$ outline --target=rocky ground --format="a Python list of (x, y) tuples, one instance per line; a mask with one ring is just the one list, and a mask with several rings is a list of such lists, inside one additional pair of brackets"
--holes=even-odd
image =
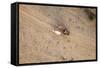
[(96, 11), (95, 9), (85, 8), (61, 7), (44, 6), (30, 5), (20, 5), (19, 10), (19, 22), (20, 20), (19, 29), (20, 27), (19, 36), (19, 62), (20, 64), (27, 63), (36, 63), (49, 62), (53, 62), (58, 61), (56, 62), (63, 61), (69, 61), (86, 60), (92, 60), (96, 59), (96, 21), (95, 17)]

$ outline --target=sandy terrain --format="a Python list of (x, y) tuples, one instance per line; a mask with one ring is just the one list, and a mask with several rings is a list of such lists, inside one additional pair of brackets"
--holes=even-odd
[(19, 29), (19, 62), (20, 64), (27, 63), (38, 63), (47, 62), (64, 61), (69, 61), (86, 60), (91, 60), (96, 59), (96, 21), (95, 19), (91, 20), (88, 17), (87, 13), (85, 12), (84, 11), (85, 8), (60, 7), (45, 6), (29, 5), (20, 5), (19, 8)]

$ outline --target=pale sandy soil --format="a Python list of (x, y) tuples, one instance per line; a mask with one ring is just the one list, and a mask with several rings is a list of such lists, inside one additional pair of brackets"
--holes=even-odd
[[(47, 62), (64, 61), (69, 61), (86, 60), (92, 60), (96, 59), (96, 20), (89, 20), (88, 16), (87, 15), (84, 11), (84, 8), (60, 7), (44, 6), (20, 5), (19, 10), (19, 30), (19, 62), (20, 64), (27, 63), (38, 63)], [(67, 35), (63, 34), (61, 30), (57, 27), (61, 26), (66, 29), (70, 32), (69, 35)], [(61, 34), (57, 35), (54, 31), (58, 31), (62, 33)]]

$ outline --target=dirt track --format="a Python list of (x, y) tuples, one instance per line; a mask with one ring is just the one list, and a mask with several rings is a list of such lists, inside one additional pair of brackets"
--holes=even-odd
[[(25, 63), (34, 63), (47, 62), (64, 61), (69, 61), (86, 60), (91, 60), (96, 59), (96, 20), (90, 20), (87, 15), (84, 11), (84, 8), (80, 8), (62, 7), (42, 6), (23, 5), (20, 5), (19, 10), (19, 19), (20, 23), (19, 41), (19, 62), (20, 64)], [(69, 35), (67, 35), (63, 34), (62, 29), (58, 27), (61, 26), (63, 27), (63, 29), (67, 29), (70, 32)], [(54, 32), (55, 31), (62, 32), (59, 35)]]

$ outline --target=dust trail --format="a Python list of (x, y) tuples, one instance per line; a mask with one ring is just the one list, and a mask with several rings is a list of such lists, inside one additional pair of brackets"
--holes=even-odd
[[(49, 23), (47, 24), (50, 24), (52, 28), (53, 26), (54, 30), (56, 30), (56, 31), (60, 31), (62, 34), (69, 35), (69, 30), (68, 30), (67, 25), (64, 24), (64, 15), (63, 12), (64, 12), (64, 8), (63, 7), (57, 8), (57, 7), (50, 7), (48, 6), (48, 7), (44, 7), (44, 8), (42, 7), (43, 8), (42, 11), (46, 12), (46, 13), (44, 13), (47, 17), (50, 17), (52, 19), (52, 22)], [(49, 7), (49, 8), (48, 7)], [(56, 9), (55, 8), (56, 8)]]

